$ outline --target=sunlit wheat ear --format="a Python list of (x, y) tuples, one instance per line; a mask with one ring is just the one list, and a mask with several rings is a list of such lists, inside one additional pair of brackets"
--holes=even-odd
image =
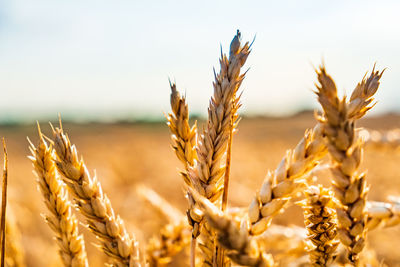
[(323, 115), (319, 116), (318, 119), (322, 126), (327, 142), (327, 146), (332, 159), (332, 179), (335, 196), (341, 204), (337, 209), (339, 225), (338, 235), (341, 243), (347, 247), (348, 251), (348, 259), (353, 265), (357, 266), (359, 262), (359, 254), (365, 245), (366, 225), (367, 214), (365, 209), (367, 189), (365, 174), (358, 171), (362, 156), (362, 141), (356, 137), (354, 125), (355, 120), (362, 117), (373, 105), (373, 96), (379, 87), (379, 83), (382, 73), (373, 71), (369, 77), (357, 85), (352, 94), (349, 102), (344, 98), (339, 100), (335, 83), (322, 65), (317, 71), (318, 81), (316, 94), (323, 109)]
[(227, 251), (226, 255), (236, 263), (240, 265), (251, 266), (262, 266), (264, 267), (275, 266), (271, 255), (266, 254), (254, 237), (251, 237), (248, 233), (247, 226), (238, 227), (237, 223), (231, 218), (219, 209), (207, 199), (203, 197), (193, 190), (189, 190), (191, 195), (197, 202), (203, 211), (208, 223), (217, 233), (217, 240), (220, 245), (224, 247)]
[[(248, 42), (242, 45), (240, 39), (240, 31), (231, 42), (229, 57), (221, 53), (220, 66), (220, 72), (215, 74), (214, 89), (214, 93), (211, 99), (208, 110), (208, 119), (203, 133), (199, 138), (197, 152), (198, 160), (197, 165), (190, 169), (189, 175), (193, 186), (200, 194), (219, 206), (221, 205), (221, 197), (223, 190), (225, 168), (223, 158), (226, 152), (229, 139), (232, 116), (236, 111), (238, 106), (233, 105), (238, 90), (244, 78), (245, 74), (241, 74), (241, 68), (245, 63), (250, 52), (250, 46)], [(193, 236), (197, 237), (199, 233), (201, 219), (195, 211), (195, 201), (189, 200), (190, 206), (188, 214), (189, 221), (193, 227)], [(216, 258), (212, 259), (208, 258), (207, 261), (214, 262)], [(205, 238), (209, 238), (207, 231)], [(210, 248), (212, 252), (215, 248)], [(205, 242), (211, 244), (214, 242)]]
[(309, 250), (309, 255), (312, 266), (328, 266), (333, 262), (334, 254), (339, 243), (335, 238), (337, 234), (337, 226), (336, 213), (334, 207), (335, 206), (332, 199), (332, 195), (328, 189), (322, 187), (310, 186), (305, 192), (306, 199), (302, 203), (303, 209), (304, 211), (305, 225), (308, 232), (308, 240), (310, 241)]
[(61, 128), (53, 129), (54, 147), (57, 156), (55, 160), (57, 168), (62, 175), (64, 181), (67, 185), (72, 193), (80, 212), (86, 218), (87, 226), (91, 232), (95, 234), (98, 239), (105, 254), (110, 257), (115, 266), (144, 266), (145, 264), (142, 256), (139, 251), (139, 245), (135, 238), (130, 236), (121, 218), (116, 215), (108, 198), (103, 192), (100, 182), (95, 177), (91, 177), (87, 168), (82, 159), (79, 160), (76, 148), (70, 141), (68, 137)]
[(193, 167), (197, 158), (196, 144), (197, 142), (197, 127), (196, 123), (192, 126), (189, 125), (189, 111), (188, 106), (186, 102), (186, 98), (179, 93), (176, 88), (176, 84), (170, 82), (171, 92), (170, 98), (171, 108), (172, 112), (168, 114), (167, 119), (167, 124), (169, 127), (171, 132), (172, 146), (179, 160), (183, 163), (185, 170), (181, 172), (182, 177), (187, 185), (191, 184), (190, 180), (188, 176), (188, 168)]
[(268, 227), (273, 217), (281, 212), (290, 199), (295, 193), (304, 188), (304, 175), (310, 171), (317, 165), (319, 160), (326, 155), (327, 151), (321, 131), (321, 127), (317, 125), (313, 130), (308, 130), (301, 141), (299, 142), (294, 150), (289, 150), (275, 171), (268, 173), (264, 181), (260, 190), (256, 195), (249, 207), (249, 217), (250, 225), (249, 230), (251, 235), (257, 235), (263, 233)]
[(54, 155), (52, 148), (48, 146), (39, 129), (39, 143), (36, 148), (31, 142), (30, 149), (32, 156), (29, 156), (33, 164), (35, 173), (37, 177), (37, 181), (45, 203), (51, 215), (45, 215), (44, 218), (54, 233), (59, 247), (59, 252), (64, 266), (88, 266), (83, 236), (79, 234), (78, 227), (78, 222), (75, 216), (72, 212), (72, 206), (68, 198), (68, 194), (66, 187), (58, 173), (53, 159)]

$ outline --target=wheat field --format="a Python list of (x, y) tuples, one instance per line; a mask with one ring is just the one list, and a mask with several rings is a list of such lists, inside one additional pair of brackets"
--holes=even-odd
[[(64, 129), (68, 129), (71, 138), (75, 143), (92, 173), (96, 170), (97, 175), (116, 210), (123, 218), (129, 231), (134, 232), (140, 243), (144, 245), (153, 234), (157, 233), (168, 220), (155, 208), (137, 194), (136, 187), (145, 184), (166, 199), (183, 214), (187, 208), (183, 184), (177, 170), (179, 163), (170, 147), (170, 139), (168, 128), (164, 123), (144, 124), (72, 124), (64, 123)], [(304, 129), (312, 127), (316, 122), (311, 111), (288, 118), (245, 118), (239, 125), (239, 131), (235, 136), (232, 157), (231, 184), (229, 195), (229, 206), (245, 207), (249, 205), (254, 193), (258, 189), (266, 174), (267, 170), (275, 168), (287, 150), (293, 147), (303, 135)], [(26, 157), (29, 153), (26, 136), (30, 137), (34, 144), (38, 141), (36, 125), (24, 126), (1, 126), (0, 131), (7, 139), (9, 154), (9, 196), (8, 201), (10, 209), (17, 219), (27, 266), (61, 266), (52, 233), (39, 214), (47, 212), (33, 174), (31, 163)], [(399, 152), (392, 148), (384, 148), (366, 147), (363, 164), (368, 170), (368, 180), (371, 187), (369, 198), (378, 201), (385, 201), (388, 195), (400, 195), (400, 181), (398, 174)], [(368, 234), (368, 245), (376, 251), (378, 259), (389, 266), (400, 266), (400, 257), (396, 249), (400, 244), (396, 237), (400, 234), (399, 226), (386, 229), (380, 229)], [(361, 121), (360, 125), (371, 129), (384, 130), (396, 128), (400, 121), (400, 117), (391, 115), (380, 117), (371, 117)], [(90, 266), (101, 266), (106, 260), (105, 256), (92, 244), (96, 241), (86, 229), (80, 225), (80, 231), (84, 233)], [(301, 207), (293, 205), (275, 219), (274, 223), (282, 225), (294, 224), (304, 227)], [(187, 251), (174, 259), (170, 266), (181, 266), (186, 263)], [(330, 185), (329, 172), (324, 171), (321, 181), (326, 185)], [(50, 127), (46, 127), (47, 122), (42, 124), (44, 134), (51, 135)]]

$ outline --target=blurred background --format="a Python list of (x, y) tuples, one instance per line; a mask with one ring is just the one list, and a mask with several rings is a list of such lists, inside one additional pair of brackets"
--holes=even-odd
[[(237, 29), (241, 29), (243, 41), (255, 40), (244, 70), (249, 69), (242, 86), (243, 119), (234, 140), (229, 206), (248, 206), (268, 170), (275, 169), (287, 149), (293, 148), (307, 129), (315, 124), (312, 112), (318, 105), (313, 89), (316, 76), (313, 69), (324, 61), (328, 72), (333, 76), (341, 93), (349, 93), (376, 62), (377, 69), (387, 68), (376, 96), (378, 103), (359, 125), (378, 130), (386, 130), (399, 127), (400, 71), (400, 1), (200, 1), (76, 1), (15, 0), (0, 2), (0, 136), (5, 136), (8, 145), (10, 166), (9, 203), (19, 228), (27, 266), (61, 266), (52, 233), (39, 214), (47, 212), (37, 189), (30, 161), (25, 157), (29, 154), (27, 136), (37, 144), (36, 120), (40, 121), (44, 133), (50, 135), (48, 121), (56, 123), (59, 112), (65, 123), (64, 128), (83, 156), (92, 174), (96, 173), (115, 209), (144, 247), (150, 237), (156, 234), (167, 221), (158, 211), (136, 193), (137, 185), (146, 185), (167, 199), (184, 214), (187, 206), (178, 170), (182, 167), (170, 147), (170, 138), (163, 114), (170, 112), (168, 78), (177, 82), (178, 90), (186, 94), (192, 116), (199, 118), (200, 130), (204, 122), (210, 97), (212, 93), (213, 66), (218, 73), (220, 50), (227, 52)], [(363, 168), (368, 170), (368, 177), (371, 187), (369, 199), (384, 201), (388, 195), (400, 195), (400, 178), (398, 174), (399, 153), (393, 148), (380, 149), (366, 148)], [(400, 243), (400, 227), (375, 231), (369, 235), (369, 246), (375, 250), (377, 259), (389, 266), (400, 266), (400, 256), (396, 249)], [(97, 241), (82, 227), (91, 266), (102, 266), (106, 260), (93, 244)], [(304, 226), (300, 207), (293, 206), (277, 219), (276, 223), (284, 225), (294, 224)], [(330, 185), (329, 173), (319, 177), (325, 185)], [(183, 266), (185, 262), (177, 260), (170, 266)]]

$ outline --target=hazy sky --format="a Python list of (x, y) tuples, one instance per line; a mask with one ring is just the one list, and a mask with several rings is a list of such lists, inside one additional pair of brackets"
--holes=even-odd
[(67, 115), (111, 117), (141, 115), (162, 116), (162, 112), (169, 111), (169, 94), (168, 77), (175, 79), (180, 90), (186, 92), (191, 111), (205, 113), (212, 90), (213, 66), (219, 71), (218, 60), (221, 46), (225, 52), (237, 29), (241, 30), (244, 41), (257, 37), (246, 66), (250, 70), (243, 85), (243, 111), (250, 113), (266, 113), (281, 114), (290, 113), (300, 109), (317, 107), (316, 99), (312, 92), (315, 76), (312, 65), (318, 66), (324, 58), (328, 72), (336, 79), (339, 90), (349, 92), (376, 61), (379, 69), (387, 67), (377, 98), (379, 102), (374, 113), (399, 109), (400, 97), (400, 1), (392, 1), (175, 1), (94, 1), (72, 0), (66, 1), (46, 0), (0, 0), (0, 119), (23, 114), (28, 118), (48, 114), (55, 117), (58, 112)]

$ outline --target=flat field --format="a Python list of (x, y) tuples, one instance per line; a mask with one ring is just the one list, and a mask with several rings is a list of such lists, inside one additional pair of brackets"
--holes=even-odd
[[(170, 146), (170, 138), (168, 128), (164, 123), (104, 124), (73, 124), (65, 123), (63, 127), (83, 157), (92, 175), (96, 174), (117, 213), (123, 218), (129, 230), (135, 234), (143, 247), (147, 240), (161, 228), (167, 221), (158, 211), (136, 193), (136, 186), (143, 184), (153, 189), (184, 213), (187, 206), (183, 191), (182, 181), (178, 173), (181, 166)], [(316, 125), (312, 113), (303, 113), (289, 118), (245, 118), (241, 121), (233, 142), (231, 180), (229, 191), (229, 206), (247, 206), (258, 189), (268, 170), (275, 169), (287, 149), (294, 148), (306, 129)], [(0, 135), (6, 137), (9, 153), (9, 206), (19, 225), (27, 266), (60, 266), (56, 243), (52, 237), (52, 233), (40, 214), (47, 213), (36, 183), (31, 164), (27, 157), (29, 153), (27, 135), (35, 145), (38, 139), (36, 126), (32, 124), (23, 126), (0, 126)], [(388, 195), (400, 195), (400, 152), (390, 148), (380, 149), (366, 146), (362, 168), (367, 170), (367, 179), (370, 186), (369, 200), (384, 201)], [(378, 259), (389, 266), (400, 266), (400, 226), (387, 229), (375, 230), (368, 235), (368, 246), (375, 249)], [(378, 117), (370, 117), (363, 120), (357, 125), (382, 130), (400, 127), (400, 117), (395, 115), (386, 115)], [(89, 232), (80, 226), (85, 237), (90, 266), (104, 266), (105, 258), (94, 245), (96, 241)], [(299, 207), (293, 205), (273, 221), (282, 225), (296, 224), (303, 227), (302, 211)], [(321, 172), (319, 179), (325, 185), (329, 185), (329, 172)], [(183, 266), (184, 252), (171, 266)], [(46, 122), (41, 122), (44, 134), (50, 135), (50, 128)]]

